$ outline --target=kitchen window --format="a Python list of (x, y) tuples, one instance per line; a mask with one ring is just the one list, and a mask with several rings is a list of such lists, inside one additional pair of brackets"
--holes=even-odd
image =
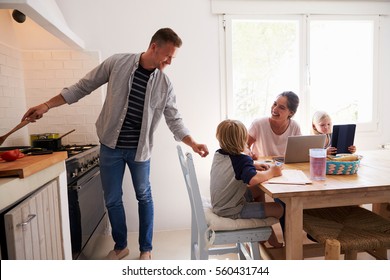
[(380, 24), (380, 16), (371, 16), (353, 15), (349, 16), (301, 15), (256, 16), (250, 15), (223, 15), (225, 58), (225, 82), (226, 92), (224, 109), (226, 117), (242, 120), (248, 127), (255, 118), (269, 115), (271, 106), (277, 94), (287, 90), (292, 90), (300, 96), (301, 102), (295, 118), (301, 125), (302, 133), (310, 133), (311, 117), (316, 110), (325, 110), (331, 115), (334, 123), (356, 123), (358, 131), (375, 131), (377, 127), (377, 105), (378, 31)]

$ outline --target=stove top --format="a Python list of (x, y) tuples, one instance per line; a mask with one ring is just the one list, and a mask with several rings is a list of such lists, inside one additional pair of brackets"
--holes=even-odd
[(61, 151), (67, 151), (68, 155), (68, 158), (70, 158), (74, 156), (89, 150), (91, 149), (94, 150), (100, 146), (92, 144), (88, 144), (86, 145), (66, 145), (61, 147)]
[(69, 145), (63, 146), (61, 150), (68, 152), (68, 159), (66, 160), (67, 180), (69, 185), (73, 184), (85, 174), (99, 165), (99, 159), (100, 145), (91, 145)]

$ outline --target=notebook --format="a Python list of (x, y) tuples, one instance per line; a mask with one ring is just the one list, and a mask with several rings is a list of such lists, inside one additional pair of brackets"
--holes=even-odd
[(276, 161), (282, 161), (285, 163), (309, 162), (309, 149), (314, 148), (324, 148), (325, 143), (326, 139), (326, 135), (302, 135), (300, 136), (290, 136), (288, 137), (286, 149), (284, 157), (278, 157), (272, 158)]
[(352, 145), (353, 145), (354, 141), (356, 126), (355, 124), (345, 124), (341, 125), (334, 125), (333, 128), (331, 143), (331, 146), (337, 148), (337, 152), (338, 154), (343, 153), (350, 153), (347, 148)]
[(268, 180), (268, 183), (273, 184), (281, 184), (300, 185), (311, 184), (312, 182), (305, 174), (302, 170), (296, 170), (288, 169), (286, 170), (282, 170), (282, 175), (277, 177), (274, 177)]

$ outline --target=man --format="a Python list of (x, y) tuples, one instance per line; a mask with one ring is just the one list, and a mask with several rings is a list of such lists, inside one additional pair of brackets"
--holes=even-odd
[(195, 142), (184, 125), (179, 113), (176, 107), (172, 84), (163, 69), (172, 62), (178, 49), (183, 44), (180, 38), (172, 29), (164, 28), (157, 31), (153, 36), (146, 52), (135, 54), (115, 54), (107, 59), (74, 85), (63, 89), (61, 93), (44, 103), (29, 109), (22, 118), (34, 122), (50, 109), (65, 104), (73, 104), (107, 82), (107, 95), (101, 112), (96, 123), (97, 133), (101, 144), (100, 151), (100, 168), (105, 200), (112, 229), (112, 234), (115, 244), (114, 249), (107, 254), (107, 259), (121, 259), (128, 255), (126, 218), (122, 200), (122, 182), (126, 164), (129, 168), (138, 202), (139, 224), (139, 239), (140, 259), (151, 259), (153, 228), (154, 210), (149, 179), (150, 173), (150, 160), (153, 141), (153, 134), (163, 114), (176, 140), (181, 141), (188, 145), (197, 153), (204, 157), (209, 153), (206, 145)]

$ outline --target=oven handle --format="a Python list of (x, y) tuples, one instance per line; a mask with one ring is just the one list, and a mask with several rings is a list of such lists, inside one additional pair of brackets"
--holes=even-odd
[(81, 190), (81, 189), (95, 178), (97, 177), (95, 176), (100, 176), (100, 170), (99, 170), (93, 174), (87, 181), (83, 181), (83, 182), (72, 187), (73, 190), (79, 190), (77, 191)]

